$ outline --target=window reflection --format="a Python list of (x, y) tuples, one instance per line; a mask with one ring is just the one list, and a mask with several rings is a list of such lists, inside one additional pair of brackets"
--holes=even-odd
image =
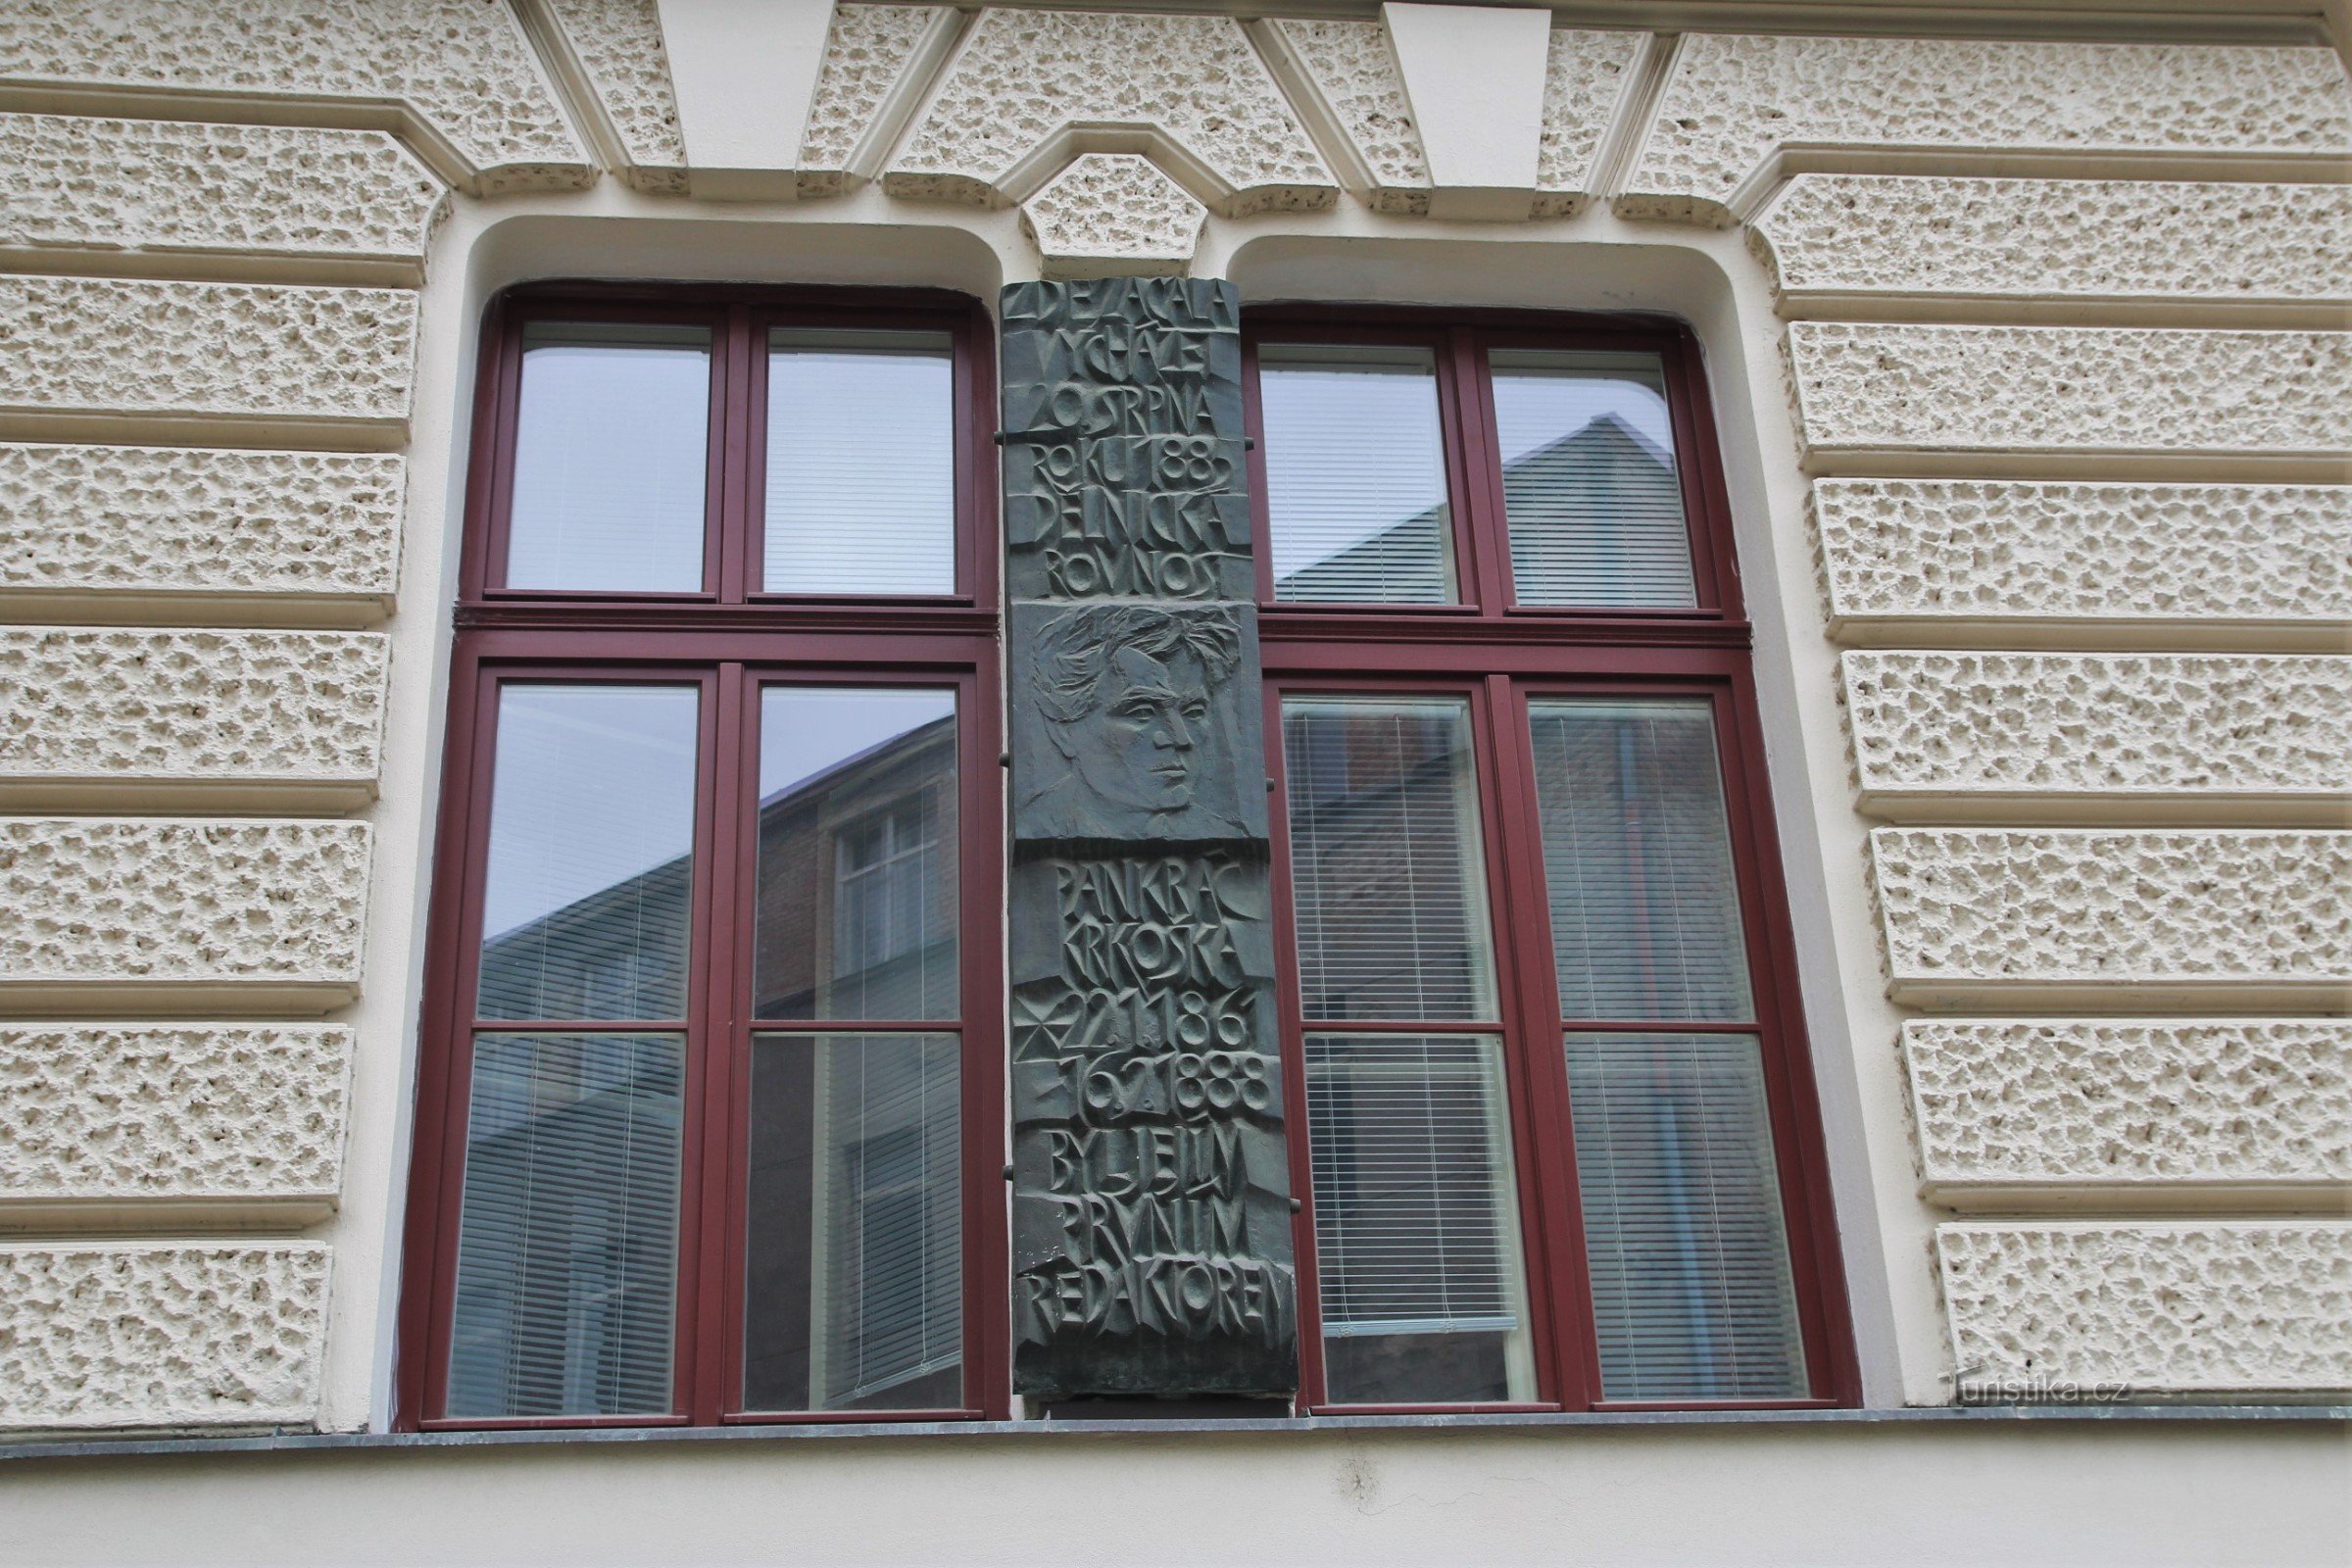
[(1449, 604), (1457, 599), (1434, 356), (1428, 349), (1269, 345), (1259, 350), (1259, 388), (1265, 442), (1269, 537), (1278, 601)]
[(759, 1017), (789, 1019), (949, 1019), (957, 1015), (956, 707), (954, 693), (934, 690), (772, 687), (762, 697), (755, 1011)]
[(691, 593), (703, 588), (711, 335), (707, 328), (641, 323), (532, 323), (526, 325), (505, 571), (508, 588), (644, 593)]
[(961, 1404), (960, 1074), (955, 1035), (760, 1035), (753, 1047), (752, 1138), (745, 1296), (745, 1407), (757, 1410), (956, 1408)]
[(689, 687), (510, 684), (501, 688), (483, 922), (478, 1016), (514, 1020), (666, 1020), (681, 1017), (685, 1004), (699, 692)]

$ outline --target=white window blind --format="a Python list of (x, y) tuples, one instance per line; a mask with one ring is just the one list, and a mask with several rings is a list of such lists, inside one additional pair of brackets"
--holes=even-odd
[(1270, 344), (1259, 351), (1259, 393), (1264, 433), (1269, 539), (1278, 600), (1392, 604), (1455, 602), (1457, 595), (1434, 357), (1428, 349)]
[(1566, 1047), (1575, 1147), (1604, 1396), (1611, 1399), (1749, 1399), (1802, 1397), (1808, 1387), (1776, 1175), (1758, 1042), (1744, 1035), (1570, 1035)]
[(771, 334), (766, 425), (764, 590), (775, 594), (952, 594), (955, 590), (955, 421), (953, 338), (944, 332), (776, 328)]
[(1655, 355), (1494, 350), (1490, 359), (1516, 598), (1523, 606), (1685, 608), (1696, 604), (1690, 545), (1660, 365)]
[(492, 1417), (660, 1413), (669, 1409), (679, 1180), (683, 1042), (674, 1035), (481, 1035), (475, 1042), (469, 1102), (447, 1410), (452, 1416)]
[(960, 1403), (956, 1390), (910, 1401), (893, 1398), (893, 1392), (960, 1364), (961, 1335), (959, 1065), (956, 1036), (822, 1036), (804, 1047), (816, 1052), (817, 1158), (829, 1165), (818, 1180), (822, 1218), (814, 1293), (823, 1314), (813, 1383), (823, 1391), (822, 1408)]
[(1537, 700), (1530, 705), (1545, 871), (1562, 1015), (1569, 1020), (1749, 1019), (1752, 1004), (1710, 710), (1706, 701)]
[(1306, 1019), (1470, 1020), (1494, 1016), (1494, 967), (1468, 709), (1463, 699), (1293, 698), (1284, 701), (1284, 736), (1300, 983)]
[(703, 587), (711, 336), (707, 328), (641, 324), (534, 322), (525, 326), (505, 580), (510, 589), (692, 593)]
[(1475, 1364), (1408, 1345), (1396, 1353), (1421, 1363), (1388, 1364), (1340, 1345), (1326, 1359), (1332, 1398), (1346, 1403), (1403, 1398), (1526, 1397), (1532, 1382), (1526, 1362), (1524, 1275), (1499, 1041), (1488, 1036), (1308, 1036), (1305, 1046), (1310, 1152), (1322, 1320), (1327, 1341), (1456, 1335), (1484, 1342), (1503, 1386), (1446, 1386), (1446, 1372), (1468, 1373)]

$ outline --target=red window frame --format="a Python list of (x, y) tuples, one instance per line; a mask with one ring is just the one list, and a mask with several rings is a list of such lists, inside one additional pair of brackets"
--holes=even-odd
[[(1752, 672), (1752, 632), (1741, 606), (1727, 493), (1698, 343), (1688, 327), (1651, 318), (1296, 307), (1244, 314), (1245, 396), (1255, 514), (1281, 1015), (1300, 1291), (1301, 1407), (1356, 1415), (1409, 1411), (1827, 1407), (1859, 1403), (1860, 1388), (1768, 785)], [(1614, 1020), (1563, 1020), (1554, 976), (1528, 703), (1550, 696), (1696, 696), (1711, 704), (1755, 1007), (1753, 1024), (1642, 1023), (1642, 1029), (1758, 1034), (1809, 1387), (1805, 1398), (1633, 1401), (1602, 1397), (1561, 1042), (1567, 1026)], [(1515, 1404), (1333, 1404), (1326, 1385), (1306, 1112), (1305, 1035), (1317, 1033), (1496, 1033), (1501, 1035), (1535, 1342), (1538, 1398)], [(1281, 701), (1292, 692), (1371, 695), (1462, 694), (1471, 711), (1500, 1016), (1488, 1022), (1311, 1023), (1302, 1017)], [(1391, 607), (1274, 600), (1257, 354), (1269, 342), (1430, 347), (1435, 355), (1460, 604)], [(1491, 347), (1655, 352), (1664, 368), (1698, 605), (1657, 611), (1519, 606), (1513, 598), (1493, 394), (1483, 358)]]
[[(395, 1417), (398, 1430), (566, 1428), (995, 1419), (1009, 1416), (1009, 1377), (1002, 934), (1003, 858), (993, 328), (978, 301), (943, 292), (776, 288), (664, 288), (573, 284), (517, 287), (492, 302), (482, 335), (451, 681), (452, 697), (430, 910), (416, 1120), (405, 1235)], [(659, 1025), (686, 1036), (671, 1410), (658, 1415), (449, 1418), (445, 1406), (474, 1012), (498, 691), (514, 681), (695, 685), (701, 693), (687, 1016)], [(922, 1022), (757, 1020), (756, 1033), (954, 1032), (960, 1037), (964, 1404), (953, 1409), (826, 1412), (744, 1410), (741, 1396), (751, 1012), (760, 689), (772, 685), (924, 685), (957, 692), (959, 1017)], [(639, 594), (505, 589), (500, 583), (514, 464), (523, 326), (533, 320), (686, 322), (713, 327), (705, 581), (698, 594)], [(956, 593), (937, 596), (770, 595), (759, 590), (765, 328), (776, 324), (944, 329), (956, 344)], [(547, 1027), (559, 1020), (500, 1020), (504, 1028)], [(574, 1031), (610, 1032), (626, 1025), (601, 1019)]]

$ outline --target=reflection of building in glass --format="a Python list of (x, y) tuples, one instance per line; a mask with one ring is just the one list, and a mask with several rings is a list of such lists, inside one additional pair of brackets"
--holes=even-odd
[[(451, 1412), (640, 1412), (667, 1407), (682, 1048), (674, 1037), (483, 1036), (477, 1041)], [(955, 1035), (763, 1035), (754, 1049), (746, 1298), (746, 1401), (753, 1408), (960, 1406), (959, 1076)], [(953, 1018), (956, 1008), (955, 722), (951, 716), (906, 732), (760, 801), (758, 820), (756, 999), (761, 1017)], [(552, 1020), (673, 1015), (683, 1004), (691, 864), (684, 857), (619, 881), (484, 944), (481, 1014)]]
[[(1516, 592), (1522, 604), (1689, 603), (1690, 596), (1687, 535), (1673, 457), (1615, 414), (1602, 414), (1575, 431), (1503, 466)], [(1382, 584), (1382, 597), (1393, 604), (1447, 602), (1445, 530), (1450, 525), (1447, 506), (1420, 512), (1281, 578), (1277, 592), (1284, 601), (1361, 600), (1367, 584)], [(1675, 574), (1680, 582), (1660, 587), (1661, 573)]]
[(955, 720), (949, 716), (906, 732), (763, 799), (760, 809), (755, 1004), (759, 1017), (904, 1020), (955, 1017), (956, 1009)]

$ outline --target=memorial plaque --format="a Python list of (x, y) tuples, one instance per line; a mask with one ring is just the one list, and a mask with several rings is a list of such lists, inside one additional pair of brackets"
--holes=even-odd
[(1236, 297), (1230, 285), (1159, 278), (1019, 284), (1004, 296), (1004, 411), (1012, 743), (1013, 1267), (1016, 1390), (1031, 1398), (1282, 1396), (1297, 1387), (1296, 1299), (1279, 1046), (1274, 1019), (1264, 775)]

